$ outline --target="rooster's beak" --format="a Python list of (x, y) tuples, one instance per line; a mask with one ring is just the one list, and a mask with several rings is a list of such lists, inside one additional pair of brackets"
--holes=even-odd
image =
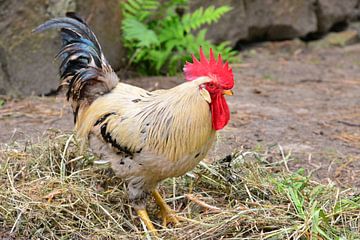
[(223, 90), (223, 94), (225, 95), (232, 96), (233, 95), (233, 91), (231, 90)]

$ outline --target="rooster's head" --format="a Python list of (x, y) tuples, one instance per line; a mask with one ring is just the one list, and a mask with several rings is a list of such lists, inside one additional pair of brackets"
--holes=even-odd
[(223, 128), (228, 122), (230, 118), (230, 114), (228, 106), (224, 97), (224, 95), (232, 95), (232, 89), (234, 85), (234, 78), (233, 73), (231, 67), (229, 67), (228, 62), (223, 63), (221, 55), (219, 53), (217, 61), (215, 58), (212, 49), (210, 49), (210, 56), (208, 61), (204, 54), (202, 48), (200, 48), (200, 61), (192, 54), (193, 63), (186, 62), (184, 69), (185, 76), (186, 80), (191, 81), (201, 77), (207, 77), (211, 80), (200, 86), (200, 88), (207, 90), (209, 92), (211, 99), (210, 105), (212, 114), (212, 125), (215, 130), (219, 130)]

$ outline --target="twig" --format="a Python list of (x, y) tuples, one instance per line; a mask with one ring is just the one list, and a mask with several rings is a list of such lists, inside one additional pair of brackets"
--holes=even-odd
[(201, 200), (197, 198), (192, 194), (185, 194), (186, 198), (187, 198), (191, 201), (202, 207), (203, 207), (214, 212), (221, 212), (221, 209), (218, 207), (210, 205)]
[(289, 156), (291, 155), (291, 150), (287, 156), (286, 157), (284, 151), (281, 145), (278, 145), (281, 153), (282, 159), (284, 163), (284, 165), (287, 171), (290, 172), (290, 170), (287, 163), (288, 161)]
[(348, 126), (355, 127), (360, 127), (360, 124), (352, 123), (344, 121), (338, 120), (337, 122)]

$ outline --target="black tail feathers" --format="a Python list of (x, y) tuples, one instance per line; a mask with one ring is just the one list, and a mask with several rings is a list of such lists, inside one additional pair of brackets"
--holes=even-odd
[(71, 97), (73, 104), (73, 108), (78, 109), (81, 102), (85, 102), (89, 104), (99, 96), (108, 92), (116, 86), (118, 82), (118, 78), (105, 58), (100, 45), (95, 35), (90, 29), (84, 20), (73, 13), (68, 13), (67, 17), (51, 19), (33, 30), (35, 32), (41, 32), (50, 29), (56, 28), (61, 30), (62, 48), (56, 57), (60, 59), (61, 63), (59, 68), (59, 72), (62, 82), (59, 88), (65, 87), (67, 90), (67, 95), (68, 101)]

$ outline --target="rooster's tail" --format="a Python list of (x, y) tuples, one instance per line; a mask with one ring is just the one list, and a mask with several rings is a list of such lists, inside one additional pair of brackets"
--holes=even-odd
[(61, 60), (59, 71), (61, 82), (59, 89), (65, 89), (66, 93), (67, 99), (71, 101), (74, 114), (74, 121), (76, 121), (78, 114), (93, 102), (97, 97), (107, 93), (116, 86), (119, 80), (104, 56), (99, 43), (95, 35), (84, 21), (73, 13), (69, 13), (66, 17), (52, 19), (37, 27), (33, 32), (40, 32), (54, 28), (61, 28), (62, 48), (56, 57)]

